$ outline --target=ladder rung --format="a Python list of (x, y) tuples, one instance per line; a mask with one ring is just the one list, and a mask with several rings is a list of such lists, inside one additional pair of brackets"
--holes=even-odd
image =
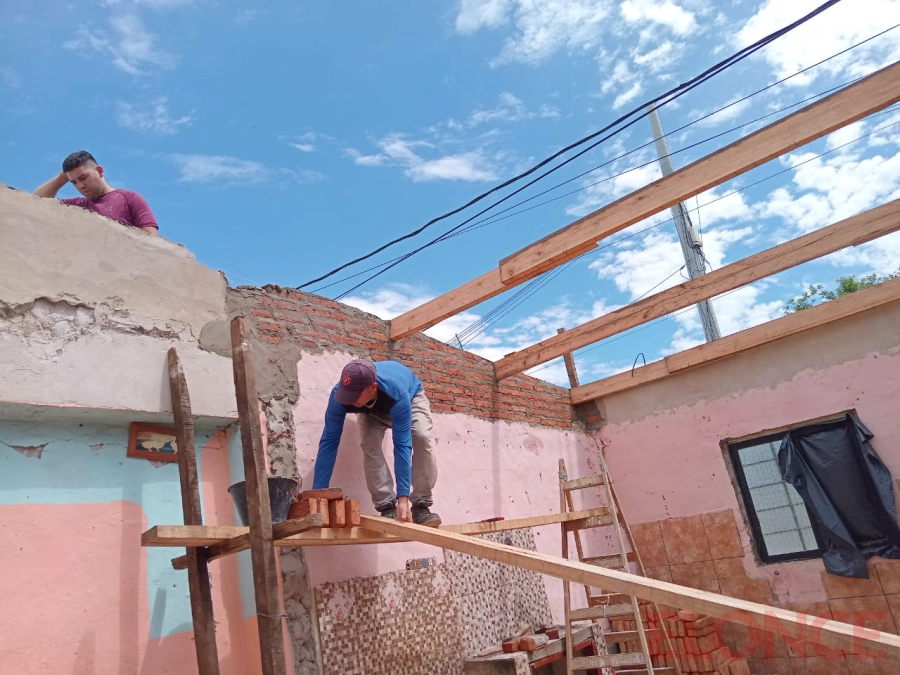
[(645, 665), (645, 659), (642, 653), (637, 652), (602, 656), (572, 657), (571, 661), (571, 670), (583, 670), (600, 668), (617, 667), (635, 665)]
[(579, 490), (585, 488), (605, 485), (605, 479), (604, 475), (595, 475), (591, 476), (563, 481), (561, 483), (562, 490), (567, 491)]
[[(582, 562), (593, 565), (610, 569), (624, 569), (621, 563), (621, 554), (611, 554), (607, 555), (590, 557), (585, 558)], [(629, 562), (635, 562), (635, 557), (633, 552), (627, 553), (627, 558)]]
[(606, 526), (613, 524), (613, 520), (611, 515), (602, 515), (600, 516), (593, 516), (583, 519), (568, 521), (563, 524), (566, 532), (582, 530)]
[[(617, 675), (647, 675), (649, 671), (645, 668), (640, 668), (638, 669), (620, 669), (617, 671)], [(654, 675), (675, 675), (676, 671), (675, 668), (669, 667), (662, 667), (662, 668), (654, 666), (653, 671)]]
[[(607, 643), (621, 643), (639, 640), (639, 632), (636, 630), (632, 631), (606, 632), (602, 634), (604, 639)], [(644, 629), (645, 636), (648, 640), (665, 639), (665, 633), (660, 629)]]
[(634, 616), (632, 605), (630, 604), (609, 605), (605, 605), (573, 610), (569, 611), (569, 621), (575, 621), (586, 620), (629, 615)]

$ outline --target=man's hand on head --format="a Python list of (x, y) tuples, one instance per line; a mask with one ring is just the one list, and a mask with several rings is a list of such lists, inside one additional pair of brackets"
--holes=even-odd
[(397, 511), (396, 520), (404, 522), (413, 522), (410, 503), (408, 497), (399, 497), (397, 503)]

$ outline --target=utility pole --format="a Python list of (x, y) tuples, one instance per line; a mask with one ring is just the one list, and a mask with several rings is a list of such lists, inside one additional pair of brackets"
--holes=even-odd
[[(698, 234), (691, 222), (688, 211), (682, 202), (671, 207), (689, 277), (693, 279), (705, 274), (705, 260), (702, 254), (702, 243)], [(659, 159), (662, 175), (667, 176), (675, 171), (671, 158), (659, 115), (655, 105), (650, 105), (649, 110), (649, 119), (656, 149)], [(717, 320), (711, 304), (709, 300), (703, 300), (697, 304), (707, 343), (721, 337)]]

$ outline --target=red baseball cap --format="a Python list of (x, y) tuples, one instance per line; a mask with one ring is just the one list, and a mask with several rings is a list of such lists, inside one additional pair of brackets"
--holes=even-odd
[(339, 403), (345, 405), (353, 405), (359, 398), (363, 390), (372, 385), (376, 380), (377, 371), (373, 363), (367, 360), (355, 359), (347, 364), (342, 371), (338, 388), (335, 394), (335, 400)]

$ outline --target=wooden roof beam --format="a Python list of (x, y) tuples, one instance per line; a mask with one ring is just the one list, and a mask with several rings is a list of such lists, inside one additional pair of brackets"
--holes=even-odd
[(397, 340), (430, 327), (449, 317), (474, 306), (596, 247), (598, 241), (736, 176), (900, 101), (900, 63), (895, 63), (843, 89), (674, 172), (592, 213), (500, 261), (499, 267), (461, 286), (393, 319), (390, 325), (390, 339)]
[(893, 302), (900, 301), (900, 279), (894, 279), (878, 285), (760, 325), (687, 350), (635, 369), (633, 372), (625, 372), (570, 389), (570, 397), (573, 405), (590, 401), (666, 378), (683, 371), (710, 363), (785, 337), (792, 335)]
[(616, 334), (779, 272), (850, 246), (855, 246), (900, 229), (900, 199), (894, 201), (781, 244), (633, 303), (507, 356), (495, 362), (495, 374), (499, 380)]

